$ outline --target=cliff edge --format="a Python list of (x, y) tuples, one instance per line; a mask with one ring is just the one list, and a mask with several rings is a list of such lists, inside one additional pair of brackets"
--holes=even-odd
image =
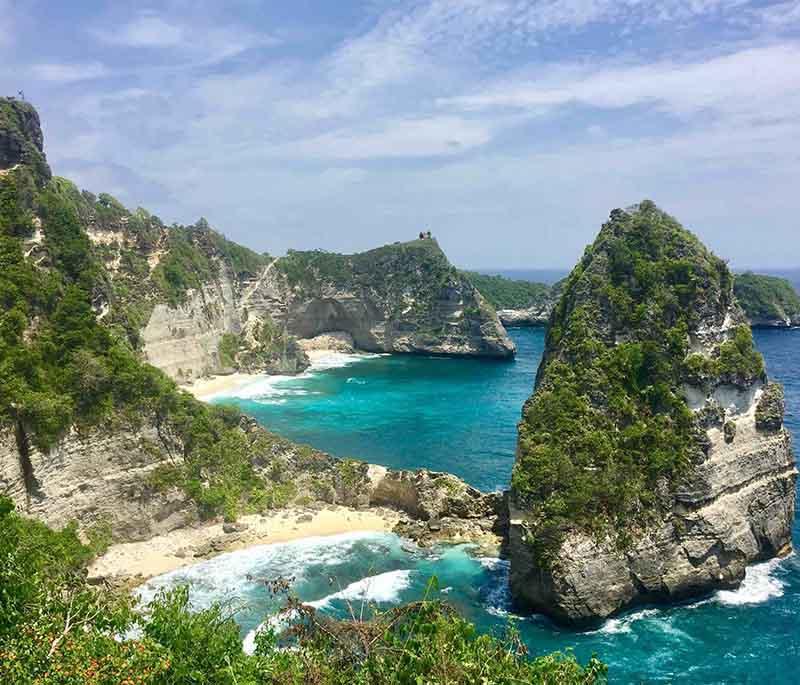
[(794, 505), (795, 464), (788, 431), (783, 427), (782, 388), (768, 381), (762, 359), (754, 348), (747, 320), (733, 293), (733, 277), (724, 262), (709, 252), (696, 237), (649, 201), (625, 211), (616, 209), (570, 275), (550, 320), (545, 353), (537, 375), (535, 393), (524, 406), (512, 483), (510, 536), (511, 590), (517, 602), (571, 624), (588, 624), (637, 603), (676, 600), (740, 584), (748, 564), (789, 551)]

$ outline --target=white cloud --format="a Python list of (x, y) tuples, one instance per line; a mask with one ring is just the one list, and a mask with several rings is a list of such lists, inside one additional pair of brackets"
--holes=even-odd
[(159, 16), (149, 12), (141, 14), (131, 21), (118, 28), (100, 30), (96, 31), (96, 35), (107, 43), (142, 48), (159, 48), (172, 47), (182, 44), (187, 38), (183, 27), (169, 22)]
[(491, 130), (485, 123), (454, 117), (444, 117), (390, 120), (385, 122), (377, 129), (336, 131), (282, 146), (276, 150), (287, 155), (312, 158), (354, 160), (377, 158), (400, 158), (450, 156), (459, 154), (487, 143), (491, 137)]
[(797, 26), (800, 22), (800, 1), (796, 0), (790, 0), (790, 1), (767, 6), (758, 9), (753, 12), (756, 18), (768, 26), (779, 29), (788, 29)]
[(797, 112), (800, 107), (800, 44), (785, 43), (766, 47), (752, 48), (694, 63), (659, 62), (651, 64), (626, 66), (604, 65), (561, 65), (542, 72), (536, 79), (521, 77), (486, 86), (476, 94), (441, 99), (439, 105), (472, 112), (511, 109), (545, 112), (568, 105), (577, 104), (603, 109), (616, 109), (639, 105), (648, 105), (679, 116), (687, 116), (706, 111), (733, 116), (762, 117), (785, 117)]
[(97, 62), (83, 64), (69, 63), (60, 64), (56, 63), (48, 63), (36, 64), (31, 67), (31, 72), (34, 78), (47, 82), (62, 83), (66, 83), (89, 80), (105, 77), (109, 74), (109, 70), (102, 64)]

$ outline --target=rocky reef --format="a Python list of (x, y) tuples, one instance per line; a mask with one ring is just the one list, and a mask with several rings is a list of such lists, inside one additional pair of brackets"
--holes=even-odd
[(800, 297), (790, 282), (783, 278), (747, 272), (736, 276), (734, 290), (737, 298), (754, 328), (787, 328), (800, 326)]
[(677, 600), (740, 584), (748, 563), (786, 553), (790, 549), (796, 469), (788, 431), (784, 428), (781, 388), (768, 382), (761, 356), (755, 351), (746, 318), (733, 293), (733, 278), (724, 262), (710, 253), (691, 233), (648, 201), (626, 211), (615, 210), (570, 276), (550, 320), (545, 353), (537, 375), (535, 392), (524, 407), (510, 501), (511, 590), (518, 603), (574, 625), (591, 623), (637, 603)]

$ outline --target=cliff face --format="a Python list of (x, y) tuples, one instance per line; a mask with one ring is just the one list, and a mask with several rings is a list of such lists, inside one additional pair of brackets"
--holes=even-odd
[(159, 491), (150, 484), (149, 478), (157, 468), (168, 460), (168, 454), (159, 448), (159, 437), (153, 426), (139, 430), (91, 431), (80, 434), (73, 430), (50, 450), (43, 451), (30, 446), (23, 455), (12, 431), (0, 433), (0, 489), (15, 501), (18, 510), (37, 518), (56, 528), (60, 528), (68, 522), (76, 521), (84, 532), (106, 526), (115, 539), (125, 541), (145, 539), (190, 524), (198, 519), (197, 507), (178, 487)]
[[(203, 512), (185, 490), (159, 474), (183, 463), (184, 443), (162, 425), (149, 422), (136, 428), (119, 426), (69, 431), (51, 450), (39, 450), (29, 444), (23, 455), (13, 431), (0, 432), (0, 490), (14, 501), (18, 510), (58, 528), (73, 520), (85, 536), (104, 529), (116, 542), (140, 541), (199, 522)], [(401, 521), (399, 532), (426, 545), (434, 540), (498, 542), (505, 525), (504, 498), (496, 493), (482, 493), (452, 475), (424, 470), (396, 471), (362, 462), (341, 460), (308, 447), (297, 445), (268, 433), (251, 419), (242, 418), (238, 430), (248, 442), (246, 458), (270, 489), (286, 491), (287, 497), (276, 506), (286, 506), (297, 502), (337, 504), (354, 507), (385, 506), (405, 513), (409, 518)]]
[(780, 387), (767, 382), (762, 359), (753, 348), (745, 316), (732, 294), (733, 279), (726, 266), (672, 219), (648, 202), (627, 211), (615, 210), (570, 276), (551, 318), (545, 354), (537, 376), (536, 391), (524, 408), (511, 497), (510, 551), (512, 592), (519, 602), (564, 621), (578, 624), (595, 621), (636, 603), (681, 599), (720, 588), (735, 587), (743, 578), (746, 564), (789, 551), (794, 510), (795, 465), (788, 432), (782, 427), (783, 407)]
[(102, 217), (102, 201), (81, 196), (89, 236), (105, 265), (110, 283), (103, 305), (111, 321), (118, 320), (138, 338), (146, 360), (178, 380), (189, 380), (206, 374), (240, 370), (295, 373), (307, 367), (308, 361), (297, 341), (336, 331), (351, 336), (357, 349), (373, 351), (508, 357), (515, 351), (491, 306), (450, 264), (433, 239), (394, 245), (351, 256), (317, 252), (293, 253), (277, 260), (247, 252), (245, 260), (233, 250), (245, 250), (223, 239), (202, 222), (187, 229), (165, 228), (156, 217), (115, 207), (118, 216)]
[(427, 239), (389, 245), (357, 255), (341, 255), (319, 252), (293, 252), (277, 261), (272, 272), (262, 279), (251, 295), (249, 312), (264, 312), (298, 338), (310, 338), (335, 330), (351, 335), (357, 348), (370, 351), (502, 357), (514, 356), (515, 349), (491, 307), (472, 284), (450, 264), (434, 239)]

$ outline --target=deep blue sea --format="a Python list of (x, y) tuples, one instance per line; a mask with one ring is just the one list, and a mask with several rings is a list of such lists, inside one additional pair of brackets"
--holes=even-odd
[[(513, 616), (506, 589), (508, 567), (503, 560), (475, 557), (467, 546), (421, 550), (391, 534), (364, 533), (258, 547), (225, 555), (151, 581), (144, 589), (145, 596), (162, 586), (190, 582), (193, 600), (200, 606), (214, 600), (229, 599), (244, 606), (238, 615), (244, 638), (276, 609), (257, 578), (294, 574), (296, 592), (305, 600), (333, 613), (345, 612), (346, 601), (365, 598), (384, 606), (429, 594), (449, 600), (484, 631), (500, 631), (513, 620), (534, 654), (571, 648), (581, 660), (595, 653), (609, 664), (612, 683), (800, 683), (800, 564), (796, 556), (751, 567), (740, 590), (719, 592), (683, 606), (640, 608), (611, 620), (589, 633), (561, 629), (539, 616)], [(511, 330), (520, 353), (514, 362), (396, 356), (336, 357), (324, 367), (294, 379), (273, 379), (247, 387), (230, 399), (275, 432), (341, 456), (351, 456), (395, 467), (425, 467), (450, 471), (485, 489), (507, 486), (513, 461), (517, 423), (522, 405), (531, 391), (544, 340), (542, 329)], [(785, 383), (787, 397), (787, 426), (800, 437), (800, 331), (756, 331), (755, 336), (772, 376)], [(427, 584), (434, 575), (439, 582), (434, 589)], [(800, 541), (800, 529), (795, 528), (795, 545)]]

